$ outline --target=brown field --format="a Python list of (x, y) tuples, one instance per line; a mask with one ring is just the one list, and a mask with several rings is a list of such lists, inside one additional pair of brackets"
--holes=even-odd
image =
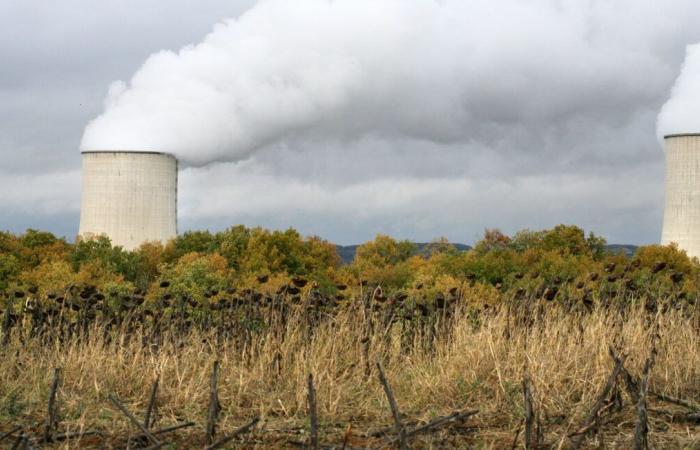
[[(113, 393), (137, 416), (142, 419), (153, 381), (158, 374), (160, 379), (153, 430), (187, 420), (196, 425), (164, 436), (169, 448), (204, 448), (213, 361), (221, 362), (218, 396), (222, 407), (215, 437), (222, 437), (258, 416), (260, 420), (254, 430), (231, 441), (226, 448), (295, 448), (309, 441), (307, 375), (314, 374), (321, 444), (327, 448), (380, 448), (395, 432), (369, 438), (366, 433), (393, 425), (392, 417), (374, 362), (381, 361), (408, 429), (457, 410), (479, 409), (476, 415), (409, 439), (409, 448), (524, 448), (524, 376), (531, 378), (533, 405), (532, 424), (542, 435), (532, 448), (570, 448), (573, 441), (568, 436), (585, 427), (584, 419), (593, 407), (615, 365), (608, 348), (629, 355), (624, 366), (634, 378), (639, 377), (654, 345), (658, 354), (649, 375), (648, 436), (652, 448), (700, 448), (700, 425), (688, 415), (692, 409), (661, 400), (655, 394), (691, 401), (700, 399), (700, 351), (697, 313), (677, 308), (651, 313), (640, 306), (575, 311), (542, 301), (524, 302), (519, 308), (502, 306), (481, 313), (450, 305), (425, 317), (399, 318), (390, 306), (364, 308), (358, 300), (330, 311), (298, 305), (282, 313), (273, 306), (256, 308), (266, 326), (254, 330), (226, 325), (223, 312), (211, 314), (214, 320), (184, 329), (173, 322), (161, 327), (143, 324), (108, 327), (98, 319), (59, 342), (57, 327), (31, 337), (18, 323), (0, 356), (0, 436), (17, 424), (34, 437), (44, 424), (53, 368), (62, 368), (57, 398), (59, 423), (57, 432), (100, 430), (102, 435), (49, 444), (47, 448), (139, 448), (130, 438), (140, 433), (107, 399)], [(583, 436), (582, 448), (632, 448), (639, 413), (621, 374), (611, 392), (602, 401), (600, 414)], [(16, 434), (0, 444), (12, 445)]]

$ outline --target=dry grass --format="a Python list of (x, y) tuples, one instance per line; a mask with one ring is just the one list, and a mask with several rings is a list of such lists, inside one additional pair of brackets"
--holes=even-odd
[[(0, 433), (15, 423), (29, 424), (42, 421), (53, 367), (63, 367), (63, 381), (58, 395), (62, 430), (101, 429), (108, 433), (107, 446), (124, 446), (129, 428), (125, 418), (111, 407), (106, 397), (113, 392), (142, 417), (154, 376), (161, 374), (156, 426), (166, 426), (178, 420), (192, 420), (198, 425), (178, 434), (178, 448), (203, 445), (207, 409), (209, 377), (213, 360), (221, 360), (220, 397), (222, 407), (220, 435), (259, 415), (262, 421), (256, 432), (245, 437), (245, 448), (282, 448), (288, 440), (305, 440), (307, 433), (306, 379), (310, 372), (314, 374), (319, 412), (321, 442), (339, 443), (348, 424), (354, 428), (353, 444), (359, 447), (368, 443), (362, 433), (392, 424), (385, 396), (374, 372), (366, 379), (362, 340), (365, 330), (356, 310), (351, 309), (321, 323), (308, 340), (299, 316), (289, 321), (283, 343), (269, 332), (257, 335), (244, 347), (233, 341), (216, 347), (214, 334), (194, 333), (187, 336), (169, 336), (158, 352), (143, 344), (140, 334), (117, 333), (110, 344), (97, 337), (49, 345), (14, 335), (6, 351), (0, 350)], [(433, 346), (426, 345), (428, 339), (417, 336), (409, 353), (401, 351), (399, 324), (386, 333), (378, 329), (370, 341), (370, 361), (381, 358), (401, 411), (410, 419), (425, 420), (460, 409), (478, 408), (481, 412), (460, 426), (413, 441), (413, 448), (511, 448), (514, 434), (523, 420), (522, 380), (526, 370), (533, 381), (535, 410), (540, 412), (546, 442), (554, 448), (568, 441), (562, 438), (578, 429), (582, 419), (595, 400), (613, 365), (607, 350), (611, 345), (629, 354), (626, 366), (633, 374), (639, 374), (650, 349), (653, 322), (659, 323), (658, 359), (650, 377), (650, 390), (688, 399), (700, 399), (700, 342), (696, 322), (678, 310), (651, 317), (641, 310), (629, 311), (623, 319), (618, 312), (600, 309), (584, 314), (567, 312), (552, 307), (530, 326), (515, 326), (504, 310), (475, 320), (456, 313), (455, 325), (436, 339)], [(606, 448), (631, 448), (636, 416), (628, 397), (624, 397), (625, 408), (610, 414), (600, 433), (587, 439), (584, 446), (593, 447), (604, 441)], [(657, 448), (699, 448), (700, 428), (671, 423), (666, 414), (650, 413), (650, 441)], [(60, 448), (92, 444), (87, 440), (56, 445)], [(673, 411), (673, 406), (656, 402), (650, 408)], [(281, 368), (277, 371), (275, 354), (282, 354)]]

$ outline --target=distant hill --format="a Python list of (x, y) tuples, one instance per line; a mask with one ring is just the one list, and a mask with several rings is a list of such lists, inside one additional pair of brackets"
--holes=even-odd
[(607, 250), (612, 253), (618, 253), (622, 252), (629, 257), (633, 256), (639, 247), (640, 246), (631, 245), (611, 244), (606, 246)]
[[(359, 245), (349, 245), (345, 246), (337, 245), (336, 247), (343, 264), (350, 264), (354, 258)], [(631, 245), (611, 244), (606, 246), (606, 249), (612, 253), (623, 253), (628, 257), (633, 255), (639, 246)], [(458, 251), (466, 251), (471, 249), (472, 247), (468, 245), (459, 243), (451, 243)], [(429, 243), (416, 243), (417, 249), (416, 253), (421, 254), (425, 253), (427, 246), (428, 248)]]

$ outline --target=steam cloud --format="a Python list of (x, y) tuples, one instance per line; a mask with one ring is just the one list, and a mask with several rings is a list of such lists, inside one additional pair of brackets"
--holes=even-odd
[(87, 124), (81, 144), (81, 150), (149, 150), (173, 153), (186, 164), (200, 166), (216, 161), (238, 161), (261, 149), (298, 138), (316, 141), (396, 138), (441, 143), (483, 143), (497, 148), (505, 130), (512, 135), (566, 118), (574, 120), (591, 116), (600, 119), (602, 104), (630, 110), (651, 99), (659, 86), (650, 86), (650, 73), (659, 71), (657, 55), (639, 51), (639, 36), (619, 32), (619, 23), (633, 10), (652, 21), (656, 13), (634, 0), (577, 2), (546, 0), (475, 0), (467, 2), (462, 0), (263, 0), (238, 18), (219, 23), (201, 43), (182, 48), (179, 52), (163, 51), (150, 56), (129, 82), (114, 82), (109, 90), (103, 114)]
[(687, 47), (685, 60), (681, 72), (674, 85), (670, 98), (663, 107), (658, 118), (657, 135), (661, 140), (665, 135), (688, 133), (700, 133), (700, 44), (694, 44)]

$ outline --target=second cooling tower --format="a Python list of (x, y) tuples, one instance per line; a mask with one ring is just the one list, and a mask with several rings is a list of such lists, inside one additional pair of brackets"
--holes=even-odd
[(84, 151), (82, 155), (82, 191), (79, 239), (89, 239), (99, 236), (108, 236), (114, 245), (131, 250), (148, 241), (166, 242), (177, 235), (177, 161), (172, 155), (152, 152), (103, 151)]
[(665, 245), (674, 242), (690, 256), (700, 256), (700, 134), (678, 134), (665, 136), (666, 160), (666, 182), (664, 219), (661, 243)]

